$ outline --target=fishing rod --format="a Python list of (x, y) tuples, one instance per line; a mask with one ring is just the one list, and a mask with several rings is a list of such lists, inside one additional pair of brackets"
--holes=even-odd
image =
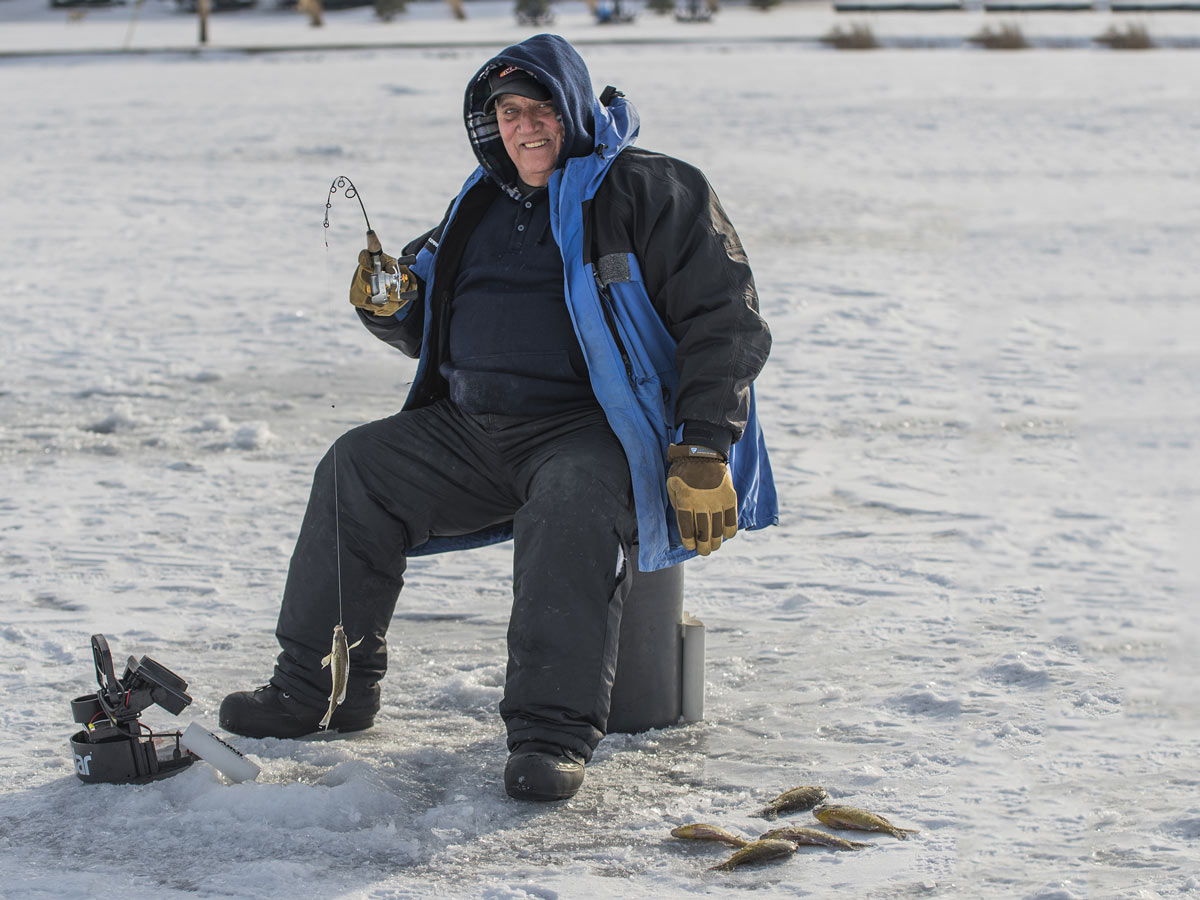
[[(366, 222), (367, 249), (372, 263), (372, 271), (370, 275), (370, 301), (373, 305), (382, 306), (389, 301), (389, 289), (399, 292), (401, 283), (401, 272), (389, 272), (384, 269), (382, 247), (377, 235), (372, 228), (360, 194), (350, 179), (344, 175), (335, 177), (331, 184), (325, 205), (326, 211), (323, 226), (326, 230), (330, 228), (329, 211), (332, 207), (332, 199), (340, 188), (347, 199), (356, 199)], [(329, 249), (327, 232), (324, 245)]]

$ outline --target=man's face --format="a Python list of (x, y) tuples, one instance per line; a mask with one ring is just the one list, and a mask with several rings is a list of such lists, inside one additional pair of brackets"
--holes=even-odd
[(504, 94), (499, 97), (496, 106), (497, 121), (505, 148), (516, 167), (521, 180), (530, 186), (539, 187), (546, 185), (557, 163), (564, 139), (563, 125), (557, 119), (552, 101), (539, 101), (513, 94)]

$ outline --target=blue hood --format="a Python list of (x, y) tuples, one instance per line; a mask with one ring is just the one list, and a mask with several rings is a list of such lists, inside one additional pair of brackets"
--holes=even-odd
[(519, 197), (521, 192), (516, 170), (502, 143), (494, 111), (490, 114), (484, 113), (484, 104), (490, 93), (487, 76), (494, 70), (504, 66), (516, 66), (530, 73), (551, 92), (556, 111), (564, 130), (562, 157), (557, 161), (560, 168), (570, 157), (583, 157), (592, 153), (595, 146), (595, 131), (593, 111), (595, 99), (587, 66), (575, 49), (561, 36), (541, 33), (508, 48), (483, 65), (469, 83), (465, 93), (464, 119), (472, 147), (486, 175), (512, 197)]

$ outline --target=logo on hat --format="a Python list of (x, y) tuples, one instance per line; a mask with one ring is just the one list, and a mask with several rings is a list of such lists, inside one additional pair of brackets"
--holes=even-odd
[(513, 73), (518, 72), (522, 72), (525, 71), (516, 66), (509, 66), (500, 72), (498, 77), (502, 79)]

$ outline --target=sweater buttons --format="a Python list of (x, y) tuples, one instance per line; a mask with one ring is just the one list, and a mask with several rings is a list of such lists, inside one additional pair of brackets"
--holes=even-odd
[(525, 229), (525, 225), (520, 223), (517, 227), (518, 232), (523, 232)]
[(530, 201), (525, 201), (524, 206), (527, 210), (528, 209), (532, 208), (532, 202)]

